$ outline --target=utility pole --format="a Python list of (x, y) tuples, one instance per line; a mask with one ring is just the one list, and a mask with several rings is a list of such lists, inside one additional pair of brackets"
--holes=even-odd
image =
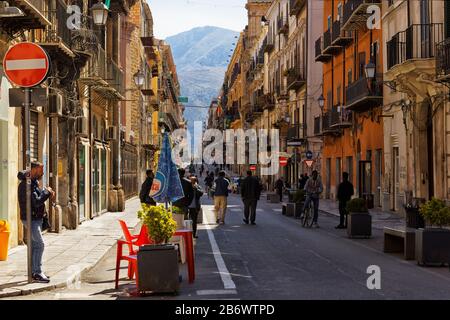
[(31, 226), (32, 222), (31, 203), (31, 171), (30, 138), (30, 118), (31, 96), (31, 88), (25, 88), (24, 91), (25, 95), (24, 104), (24, 122), (25, 132), (24, 136), (25, 156), (26, 181), (26, 212), (27, 224), (26, 228), (27, 250), (27, 258), (28, 280), (29, 284), (33, 281), (32, 274), (32, 251)]

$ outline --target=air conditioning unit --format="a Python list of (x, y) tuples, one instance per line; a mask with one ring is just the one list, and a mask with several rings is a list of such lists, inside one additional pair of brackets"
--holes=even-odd
[(118, 138), (118, 128), (115, 126), (110, 126), (107, 130), (106, 136), (106, 140), (110, 141), (117, 140)]
[(47, 112), (47, 116), (51, 117), (54, 116), (62, 116), (63, 112), (63, 103), (64, 103), (63, 99), (64, 99), (62, 95), (58, 93), (53, 93), (55, 94), (49, 94), (48, 99)]
[(75, 126), (75, 130), (77, 135), (88, 136), (88, 122), (86, 117), (79, 117), (76, 119)]

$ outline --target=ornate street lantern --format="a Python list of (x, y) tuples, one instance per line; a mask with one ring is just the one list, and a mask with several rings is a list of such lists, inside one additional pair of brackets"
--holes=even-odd
[(108, 16), (109, 11), (107, 6), (100, 0), (99, 1), (99, 2), (93, 5), (91, 9), (92, 13), (93, 20), (95, 25), (102, 26), (106, 25), (106, 23)]
[(137, 87), (142, 88), (145, 82), (145, 76), (143, 72), (139, 70), (138, 70), (136, 74), (134, 74), (134, 81)]

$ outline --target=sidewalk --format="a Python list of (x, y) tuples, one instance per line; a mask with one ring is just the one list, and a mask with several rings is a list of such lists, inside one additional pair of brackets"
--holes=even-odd
[(122, 236), (122, 231), (117, 220), (122, 219), (131, 227), (135, 227), (138, 223), (137, 212), (141, 206), (138, 198), (127, 201), (125, 212), (121, 213), (107, 213), (93, 220), (84, 223), (76, 230), (67, 230), (60, 234), (49, 233), (44, 235), (45, 249), (43, 260), (43, 270), (51, 279), (50, 284), (27, 283), (27, 250), (25, 245), (12, 249), (8, 257), (8, 261), (0, 262), (0, 298), (22, 295), (26, 295), (39, 292), (68, 286), (96, 265), (108, 251), (116, 244), (116, 240)]
[[(400, 227), (405, 227), (406, 223), (404, 218), (401, 217), (401, 216), (391, 212), (385, 212), (378, 208), (374, 208), (369, 210), (369, 211), (372, 216), (372, 227), (376, 229), (382, 229), (385, 227), (397, 228)], [(319, 205), (320, 211), (339, 217), (339, 211), (338, 202), (331, 200), (321, 199)]]

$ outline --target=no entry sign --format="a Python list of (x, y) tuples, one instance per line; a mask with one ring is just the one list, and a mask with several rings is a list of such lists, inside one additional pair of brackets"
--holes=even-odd
[(49, 70), (49, 59), (45, 50), (37, 44), (26, 42), (13, 45), (6, 54), (3, 63), (3, 67), (5, 74), (10, 81), (14, 84), (21, 87), (28, 88), (36, 86), (43, 82), (46, 78)]
[(288, 163), (288, 158), (284, 157), (280, 157), (279, 159), (279, 163), (281, 167), (286, 167)]
[(257, 169), (256, 165), (251, 165), (250, 168), (251, 171), (256, 171)]

